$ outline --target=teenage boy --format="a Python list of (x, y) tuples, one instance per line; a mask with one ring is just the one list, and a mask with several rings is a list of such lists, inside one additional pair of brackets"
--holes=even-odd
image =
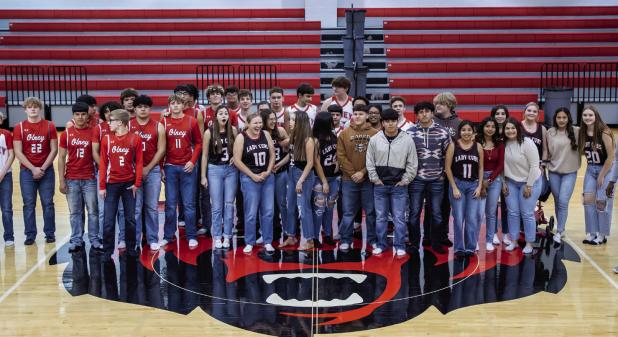
[(133, 103), (135, 99), (139, 94), (135, 89), (131, 88), (127, 88), (127, 89), (122, 90), (120, 94), (120, 100), (122, 107), (123, 105), (124, 110), (128, 111), (132, 119), (134, 116), (134, 107)]
[(342, 113), (343, 111), (341, 107), (337, 105), (330, 105), (327, 109), (327, 111), (332, 114), (331, 115), (333, 119), (333, 133), (335, 133), (338, 137), (344, 129), (344, 127), (341, 123), (341, 119)]
[[(5, 246), (9, 247), (14, 245), (13, 216), (13, 207), (12, 203), (13, 189), (12, 171), (11, 167), (15, 157), (13, 149), (13, 138), (11, 132), (5, 129), (0, 129), (0, 210), (2, 214), (2, 221), (4, 229), (3, 237), (5, 242)], [(6, 118), (6, 114), (0, 111), (0, 125), (2, 125)]]
[(360, 105), (369, 106), (370, 102), (364, 97), (355, 97), (352, 102), (353, 106)]
[(238, 130), (243, 131), (247, 123), (246, 120), (248, 116), (251, 112), (250, 110), (252, 105), (253, 100), (253, 96), (250, 90), (245, 89), (241, 89), (238, 94), (239, 100), (239, 104), (240, 108), (237, 115), (238, 123)]
[(397, 123), (398, 128), (405, 131), (412, 127), (413, 123), (407, 120), (405, 116), (406, 108), (406, 103), (403, 97), (395, 96), (390, 99), (390, 107), (398, 113), (398, 125)]
[(287, 116), (291, 115), (294, 111), (303, 111), (307, 113), (312, 123), (315, 119), (317, 112), (317, 107), (311, 103), (313, 96), (315, 93), (314, 88), (310, 84), (306, 83), (301, 83), (298, 87), (296, 92), (297, 96), (297, 102), (287, 108)]
[(169, 108), (171, 115), (163, 118), (162, 122), (165, 128), (166, 144), (166, 153), (164, 163), (164, 170), (166, 182), (165, 195), (165, 214), (164, 237), (162, 241), (162, 247), (173, 240), (177, 225), (177, 214), (176, 209), (179, 203), (179, 194), (183, 194), (182, 200), (185, 217), (186, 234), (190, 248), (195, 248), (198, 244), (196, 237), (196, 204), (195, 199), (197, 175), (196, 163), (201, 154), (202, 142), (202, 135), (196, 119), (183, 113), (184, 99), (181, 95), (171, 95), (168, 99)]
[(448, 130), (433, 121), (433, 114), (435, 110), (433, 104), (426, 102), (420, 102), (414, 106), (417, 123), (407, 130), (415, 143), (418, 160), (418, 171), (416, 177), (409, 186), (410, 197), (408, 230), (410, 243), (414, 249), (418, 249), (420, 245), (420, 217), (424, 199), (431, 205), (429, 214), (425, 214), (425, 217), (430, 217), (431, 221), (426, 221), (423, 235), (425, 240), (429, 239), (432, 247), (437, 253), (446, 253), (442, 245), (442, 236), (445, 230), (442, 226), (441, 204), (444, 191), (444, 165), (446, 150), (451, 140)]
[[(206, 91), (209, 106), (205, 108), (201, 114), (198, 114), (197, 118), (201, 134), (203, 134), (212, 124), (214, 120), (215, 114), (216, 109), (223, 103), (223, 96), (225, 93), (223, 87), (217, 84), (215, 84), (208, 87)], [(232, 120), (230, 117), (230, 121)]]
[[(179, 94), (185, 98), (185, 108), (184, 112), (186, 115), (190, 115), (196, 118), (201, 111), (205, 108), (198, 104), (197, 100), (199, 97), (199, 92), (195, 86), (191, 84), (178, 84), (174, 90), (174, 94)], [(169, 111), (167, 111), (166, 116), (169, 115)], [(133, 106), (136, 106), (135, 102)]]
[[(80, 96), (76, 99), (75, 103), (81, 102), (86, 104), (89, 106), (88, 113), (88, 127), (93, 128), (100, 123), (100, 119), (99, 121), (100, 116), (97, 112), (97, 101), (93, 96), (86, 94)], [(74, 120), (72, 119), (66, 123), (65, 128), (68, 129), (74, 125)]]
[(120, 109), (112, 111), (109, 119), (110, 129), (110, 134), (104, 137), (101, 145), (99, 178), (100, 194), (105, 200), (104, 211), (103, 248), (107, 256), (111, 256), (114, 250), (115, 222), (118, 205), (121, 199), (123, 206), (127, 249), (131, 252), (135, 251), (136, 245), (135, 236), (135, 197), (137, 189), (142, 185), (143, 152), (140, 137), (129, 131), (128, 125), (130, 118), (128, 111)]
[(57, 154), (58, 142), (56, 128), (53, 122), (44, 120), (41, 115), (43, 104), (37, 97), (28, 97), (23, 104), (27, 118), (15, 126), (13, 135), (14, 137), (13, 144), (15, 156), (20, 162), (20, 186), (23, 202), (23, 214), (26, 239), (24, 245), (31, 245), (35, 242), (37, 231), (35, 211), (37, 190), (40, 197), (43, 210), (44, 230), (47, 244), (55, 242), (55, 211), (53, 199), (55, 187), (55, 178), (53, 162)]
[(136, 194), (136, 242), (139, 244), (142, 240), (142, 226), (144, 225), (147, 242), (151, 250), (156, 251), (160, 249), (158, 236), (159, 228), (159, 219), (158, 205), (161, 186), (161, 170), (159, 164), (165, 153), (166, 143), (165, 130), (162, 124), (155, 120), (151, 119), (151, 108), (153, 103), (151, 98), (145, 95), (141, 95), (136, 98), (134, 102), (136, 114), (136, 119), (129, 122), (129, 131), (136, 134), (141, 138), (141, 148), (143, 152), (143, 161), (144, 165), (142, 173), (142, 183)]
[(70, 215), (71, 235), (69, 252), (79, 251), (84, 245), (83, 237), (84, 231), (84, 206), (88, 215), (88, 238), (93, 249), (101, 249), (101, 243), (98, 236), (99, 230), (97, 184), (95, 173), (94, 161), (92, 155), (92, 129), (89, 125), (89, 105), (83, 102), (76, 102), (72, 107), (73, 119), (73, 125), (61, 134), (59, 144), (58, 175), (60, 192), (66, 195)]
[(416, 175), (418, 163), (415, 143), (409, 135), (398, 127), (399, 113), (392, 109), (385, 109), (381, 115), (382, 130), (370, 139), (366, 156), (366, 162), (369, 179), (374, 185), (374, 197), (376, 216), (377, 248), (373, 250), (373, 254), (379, 254), (387, 248), (388, 215), (391, 213), (395, 227), (393, 243), (397, 256), (402, 256), (406, 255), (405, 246), (405, 240), (407, 228), (405, 218), (408, 205), (408, 186)]
[(343, 76), (339, 76), (334, 79), (331, 84), (333, 91), (333, 95), (330, 99), (325, 100), (321, 108), (321, 111), (327, 111), (328, 106), (336, 104), (342, 108), (343, 112), (341, 122), (343, 125), (347, 125), (352, 117), (354, 105), (353, 104), (353, 98), (348, 95), (349, 90), (351, 86), (350, 80)]
[(367, 148), (370, 138), (378, 132), (367, 123), (367, 106), (356, 106), (350, 127), (346, 128), (338, 138), (337, 149), (337, 156), (342, 173), (343, 217), (339, 231), (341, 241), (339, 248), (344, 251), (348, 250), (352, 242), (353, 226), (354, 218), (360, 207), (365, 211), (366, 223), (366, 233), (367, 243), (372, 245), (373, 249), (377, 248), (376, 240), (375, 215), (373, 191), (373, 184), (367, 179), (366, 158)]
[(228, 86), (225, 90), (225, 98), (229, 113), (232, 114), (237, 115), (237, 113), (240, 109), (239, 102), (239, 88), (234, 85), (230, 85), (232, 86)]
[(284, 106), (283, 103), (284, 92), (282, 88), (278, 87), (274, 87), (269, 90), (270, 109), (275, 113), (277, 120), (277, 125), (286, 128), (286, 131), (289, 131), (289, 122), (290, 116)]

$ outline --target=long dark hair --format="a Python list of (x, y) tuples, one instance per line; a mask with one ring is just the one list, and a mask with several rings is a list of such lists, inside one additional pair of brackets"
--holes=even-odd
[(329, 144), (333, 143), (337, 141), (337, 136), (333, 133), (332, 129), (333, 121), (331, 113), (327, 112), (321, 112), (316, 115), (313, 127), (313, 137), (317, 139), (320, 144)]
[[(522, 132), (522, 127), (521, 122), (515, 119), (511, 118), (507, 118), (504, 124), (504, 128), (505, 130), (507, 124), (513, 124), (515, 127), (517, 134), (516, 136), (516, 140), (518, 144), (522, 144), (524, 139)], [(506, 141), (507, 140), (506, 136), (504, 136), (504, 140)]]
[(312, 134), (309, 117), (308, 117), (307, 113), (301, 110), (297, 110), (295, 113), (295, 124), (290, 139), (290, 144), (293, 145), (293, 156), (294, 160), (302, 161), (307, 159), (305, 151), (305, 142), (311, 140)]
[(553, 118), (553, 124), (555, 127), (556, 133), (558, 129), (557, 124), (557, 117), (558, 113), (563, 112), (567, 115), (567, 123), (566, 127), (567, 135), (570, 141), (571, 149), (577, 151), (578, 147), (573, 127), (573, 122), (570, 111), (567, 107), (561, 107), (556, 110), (554, 115)]
[[(584, 107), (583, 111), (588, 110), (592, 111), (595, 116), (595, 121), (593, 126), (592, 149), (596, 148), (597, 144), (602, 144), (602, 137), (604, 132), (609, 135), (613, 142), (613, 135), (608, 127), (601, 118), (601, 117), (596, 107), (592, 105), (589, 105)], [(580, 129), (578, 138), (579, 142), (579, 151), (580, 155), (584, 155), (584, 149), (588, 130), (588, 126), (582, 122)]]
[(492, 136), (492, 141), (494, 144), (494, 146), (497, 146), (500, 141), (499, 131), (498, 128), (498, 124), (494, 117), (485, 117), (480, 123), (477, 130), (477, 140), (481, 145), (485, 145), (485, 137), (484, 130), (485, 126), (489, 123), (493, 123), (496, 130)]
[(261, 119), (262, 117), (263, 125), (263, 130), (267, 131), (271, 134), (271, 138), (275, 141), (279, 141), (281, 140), (281, 136), (279, 133), (279, 129), (276, 123), (274, 129), (269, 129), (268, 127), (268, 123), (271, 115), (273, 114), (277, 115), (270, 109), (261, 109), (259, 112)]
[(109, 101), (102, 104), (99, 109), (100, 112), (99, 117), (101, 120), (106, 121), (105, 112), (108, 111), (110, 112), (119, 109), (123, 109), (122, 105), (119, 103), (115, 101)]
[(225, 125), (225, 131), (228, 144), (227, 145), (227, 150), (230, 155), (232, 154), (233, 145), (235, 136), (233, 133), (233, 128), (230, 121), (229, 112), (227, 106), (222, 104), (223, 105), (218, 106), (216, 110), (214, 115), (214, 119), (215, 119), (210, 128), (211, 134), (211, 139), (213, 146), (214, 152), (217, 154), (221, 154), (223, 150), (223, 143), (220, 132), (221, 132), (218, 120), (217, 119), (217, 115), (220, 110), (224, 109), (228, 110), (228, 119)]

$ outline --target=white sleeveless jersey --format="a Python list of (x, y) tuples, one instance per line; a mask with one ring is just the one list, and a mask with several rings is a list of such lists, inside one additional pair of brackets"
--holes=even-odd
[(341, 124), (344, 125), (348, 125), (349, 121), (352, 119), (353, 111), (353, 99), (350, 95), (344, 104), (340, 104), (337, 100), (335, 96), (332, 96), (330, 105), (338, 105), (341, 107), (343, 111), (341, 119)]
[(295, 103), (287, 108), (288, 114), (291, 116), (294, 112), (299, 110), (307, 113), (312, 125), (315, 120), (315, 118), (317, 114), (317, 106), (316, 106), (312, 104), (308, 104), (304, 107), (302, 108), (298, 106)]
[[(9, 146), (8, 142), (11, 142), (7, 138), (3, 132), (0, 132), (0, 168), (4, 166), (7, 161), (9, 157)], [(8, 172), (12, 172), (12, 168), (10, 166), (7, 171), (8, 174)], [(8, 130), (4, 132), (8, 133)], [(11, 147), (12, 149), (12, 145), (11, 143)]]

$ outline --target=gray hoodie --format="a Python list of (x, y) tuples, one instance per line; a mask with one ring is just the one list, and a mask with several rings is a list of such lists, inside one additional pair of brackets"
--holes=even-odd
[(366, 163), (369, 179), (374, 183), (379, 179), (386, 185), (394, 185), (401, 181), (405, 185), (410, 183), (416, 175), (418, 164), (416, 148), (414, 141), (406, 132), (399, 130), (399, 134), (390, 142), (382, 131), (372, 136), (369, 142), (366, 155)]

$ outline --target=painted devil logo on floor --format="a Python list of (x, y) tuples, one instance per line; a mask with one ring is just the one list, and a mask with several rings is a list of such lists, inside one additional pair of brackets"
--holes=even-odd
[(520, 249), (509, 253), (499, 249), (489, 253), (482, 252), (468, 259), (454, 259), (451, 254), (438, 254), (428, 249), (399, 258), (388, 252), (380, 255), (362, 254), (358, 248), (345, 253), (329, 248), (307, 253), (293, 250), (278, 250), (273, 254), (255, 250), (250, 255), (242, 253), (242, 248), (226, 251), (211, 249), (211, 239), (201, 238), (198, 249), (190, 250), (184, 240), (156, 253), (145, 250), (137, 257), (126, 253), (109, 260), (88, 249), (69, 255), (66, 245), (51, 259), (50, 264), (69, 263), (63, 278), (66, 289), (74, 296), (89, 294), (106, 299), (159, 308), (187, 315), (198, 308), (222, 322), (251, 331), (280, 336), (308, 336), (314, 333), (336, 333), (360, 331), (404, 322), (422, 314), (429, 306), (434, 306), (444, 314), (463, 307), (524, 297), (543, 291), (557, 293), (566, 285), (567, 274), (563, 259), (580, 262), (577, 255), (568, 244), (556, 247), (547, 239), (533, 256), (523, 256)]

